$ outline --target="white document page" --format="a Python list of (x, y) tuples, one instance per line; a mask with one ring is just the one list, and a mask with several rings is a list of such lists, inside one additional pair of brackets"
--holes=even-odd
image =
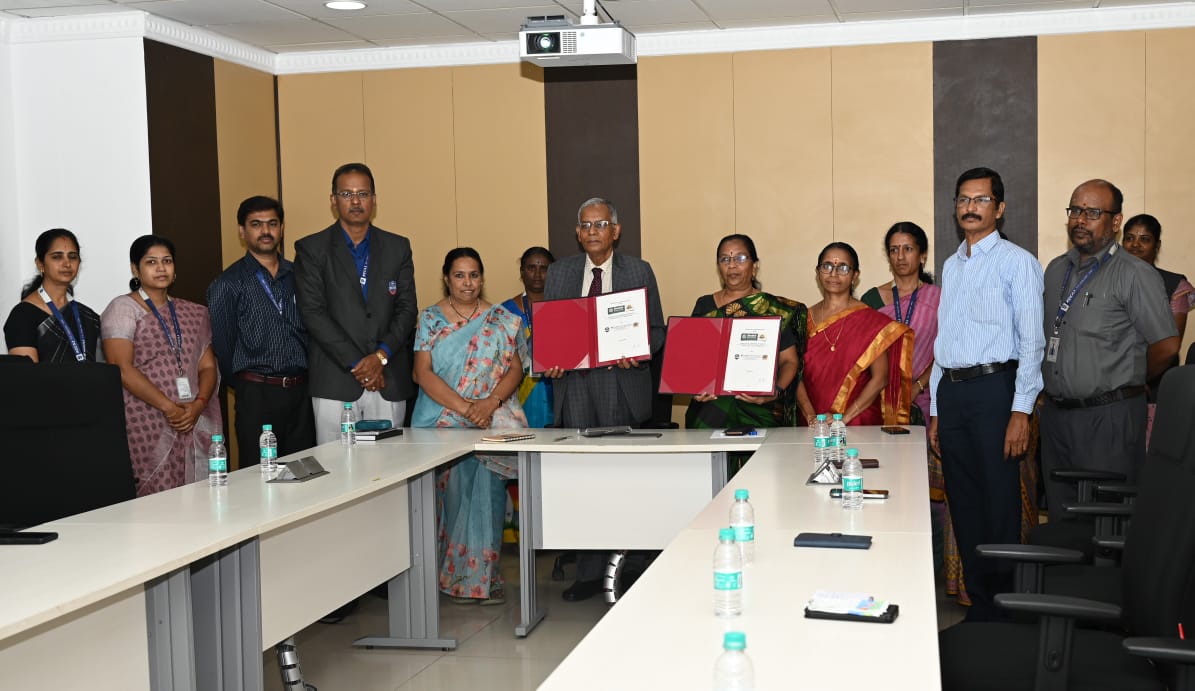
[(597, 361), (606, 362), (625, 357), (642, 357), (650, 355), (649, 329), (647, 307), (646, 290), (641, 288), (636, 290), (599, 295), (595, 299), (595, 307), (597, 331)]
[(773, 390), (780, 323), (780, 319), (732, 319), (724, 381), (724, 390), (738, 392), (769, 392)]

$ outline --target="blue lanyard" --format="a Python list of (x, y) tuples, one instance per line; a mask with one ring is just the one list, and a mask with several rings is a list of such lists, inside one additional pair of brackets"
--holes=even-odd
[(897, 286), (894, 284), (892, 289), (893, 293), (893, 303), (896, 321), (904, 324), (908, 326), (911, 322), (920, 286), (920, 285), (913, 291), (910, 297), (910, 302), (908, 312), (906, 318), (902, 319), (900, 303), (900, 299)]
[[(1079, 292), (1088, 281), (1101, 267), (1101, 261), (1097, 259), (1094, 264), (1079, 280), (1064, 300), (1060, 302), (1053, 325), (1053, 335), (1057, 336), (1061, 329), (1062, 322)], [(1065, 291), (1071, 277), (1075, 264), (1069, 264), (1062, 285), (1062, 290)], [(1119, 246), (1113, 244), (1104, 260), (1112, 259)]]
[(280, 315), (282, 315), (284, 311), (284, 301), (281, 297), (276, 299), (269, 284), (265, 278), (263, 270), (259, 269), (256, 273), (257, 278), (272, 303), (276, 308)]
[(64, 317), (43, 287), (38, 288), (39, 295), (46, 303), (58, 323), (65, 333), (74, 352), (76, 361), (82, 362), (86, 360), (86, 348), (85, 335), (78, 305), (72, 300), (70, 305), (73, 312), (73, 316), (78, 330), (78, 339), (76, 339)]
[(142, 288), (138, 292), (157, 320), (170, 348), (174, 352), (179, 376), (183, 376), (182, 355), (182, 339), (181, 330), (173, 300), (167, 298), (176, 338), (172, 340), (167, 324), (159, 311)]
[(367, 251), (364, 261), (361, 274), (359, 280), (361, 287), (363, 299), (367, 300), (367, 287), (368, 277), (369, 255)]

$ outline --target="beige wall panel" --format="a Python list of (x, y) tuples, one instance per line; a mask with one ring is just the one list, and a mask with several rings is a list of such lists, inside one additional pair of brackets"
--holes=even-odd
[(366, 160), (375, 174), (378, 190), (376, 221), (379, 227), (407, 236), (412, 242), (418, 302), (420, 308), (431, 304), (441, 297), (440, 265), (445, 252), (457, 243), (453, 116), (452, 70), (448, 68), (375, 71), (364, 73)]
[(244, 255), (245, 249), (237, 234), (236, 210), (242, 200), (253, 195), (278, 196), (278, 188), (273, 75), (220, 60), (214, 60), (214, 65), (222, 250), (223, 263), (227, 266)]
[[(752, 237), (760, 254), (760, 280), (769, 292), (807, 301), (815, 289), (811, 272), (818, 251), (831, 238), (833, 226), (833, 180), (826, 172), (834, 169), (831, 112), (831, 49), (815, 49), (738, 53), (733, 56), (735, 229)], [(710, 290), (717, 287), (713, 239), (702, 248), (702, 264), (710, 278)]]
[(697, 297), (719, 289), (714, 257), (716, 240), (736, 230), (733, 68), (734, 55), (728, 54), (644, 58), (638, 63), (642, 247), (642, 256), (650, 262), (659, 283), (664, 315), (689, 315)]
[[(278, 83), (280, 150), (283, 196), (287, 219), (287, 255), (293, 257), (293, 242), (322, 229), (336, 220), (330, 202), (331, 174), (343, 163), (365, 160), (365, 148), (362, 72), (279, 76)], [(384, 217), (377, 220), (384, 228)]]
[[(861, 275), (856, 294), (891, 279), (882, 245), (884, 233), (893, 223), (908, 219), (933, 233), (933, 125), (932, 44), (928, 43), (832, 48), (833, 112), (833, 165), (834, 205), (833, 240), (850, 243), (860, 255)], [(820, 300), (811, 270), (807, 271), (809, 288), (799, 295), (809, 304)], [(832, 238), (824, 231), (810, 240), (820, 248)], [(815, 259), (802, 264), (813, 266)]]
[[(485, 295), (491, 302), (500, 302), (523, 290), (518, 278), (517, 259), (529, 245), (547, 245), (547, 195), (543, 83), (541, 71), (516, 64), (453, 68), (453, 82), (457, 208), (457, 244), (476, 248), (487, 267)], [(435, 258), (437, 268), (442, 264), (443, 254)]]
[[(1191, 231), (1186, 222), (1191, 191), (1191, 180), (1195, 179), (1195, 117), (1195, 28), (1149, 32), (1146, 37), (1145, 148), (1145, 186), (1144, 203), (1125, 205), (1129, 215), (1143, 211), (1155, 215), (1162, 222), (1164, 240), (1158, 263), (1162, 268), (1195, 277), (1195, 243), (1191, 243)], [(1183, 358), (1190, 343), (1195, 342), (1195, 325), (1188, 325), (1182, 353)]]
[(1064, 209), (1074, 188), (1088, 179), (1103, 178), (1114, 182), (1125, 194), (1125, 210), (1141, 208), (1144, 199), (1145, 167), (1145, 36), (1145, 32), (1116, 32), (1062, 36), (1042, 36), (1038, 40), (1039, 259), (1045, 264), (1068, 249)]

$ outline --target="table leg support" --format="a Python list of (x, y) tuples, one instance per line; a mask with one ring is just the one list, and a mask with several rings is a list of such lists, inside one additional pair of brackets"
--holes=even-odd
[(519, 549), (521, 618), (515, 629), (516, 637), (526, 637), (531, 631), (546, 615), (547, 610), (539, 607), (535, 569), (535, 548), (541, 528), (539, 512), (542, 498), (540, 484), (540, 454), (536, 452), (519, 452)]
[(185, 568), (173, 573), (162, 576), (147, 583), (145, 590), (149, 648), (150, 684), (153, 691), (191, 691), (195, 689), (195, 668), (190, 579), (190, 571)]
[(716, 495), (728, 483), (728, 456), (727, 452), (711, 452), (712, 496)]
[(259, 544), (255, 538), (192, 564), (191, 573), (197, 687), (205, 691), (263, 691), (263, 663), (261, 651), (261, 613)]
[(402, 648), (437, 648), (451, 651), (458, 646), (455, 638), (441, 638), (439, 630), (439, 604), (435, 498), (435, 471), (431, 470), (408, 482), (410, 526), (411, 568), (388, 582), (389, 636), (375, 635), (357, 639), (352, 645), (360, 647)]

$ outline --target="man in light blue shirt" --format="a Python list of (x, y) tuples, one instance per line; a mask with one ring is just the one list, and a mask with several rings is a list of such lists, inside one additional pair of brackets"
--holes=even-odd
[(983, 543), (1020, 543), (1020, 459), (1028, 447), (1029, 417), (1042, 386), (1041, 367), (1045, 340), (1041, 329), (1043, 306), (1043, 269), (1033, 255), (1003, 238), (997, 228), (1005, 210), (1003, 183), (997, 171), (977, 167), (960, 175), (955, 190), (955, 220), (966, 236), (956, 252), (946, 260), (943, 270), (934, 363), (931, 375), (931, 419), (928, 431), (931, 444), (941, 455), (947, 496), (963, 567), (965, 586), (972, 603), (967, 620), (987, 620), (1003, 618), (992, 600), (997, 593), (1012, 589), (1010, 566), (975, 556), (975, 547)]

